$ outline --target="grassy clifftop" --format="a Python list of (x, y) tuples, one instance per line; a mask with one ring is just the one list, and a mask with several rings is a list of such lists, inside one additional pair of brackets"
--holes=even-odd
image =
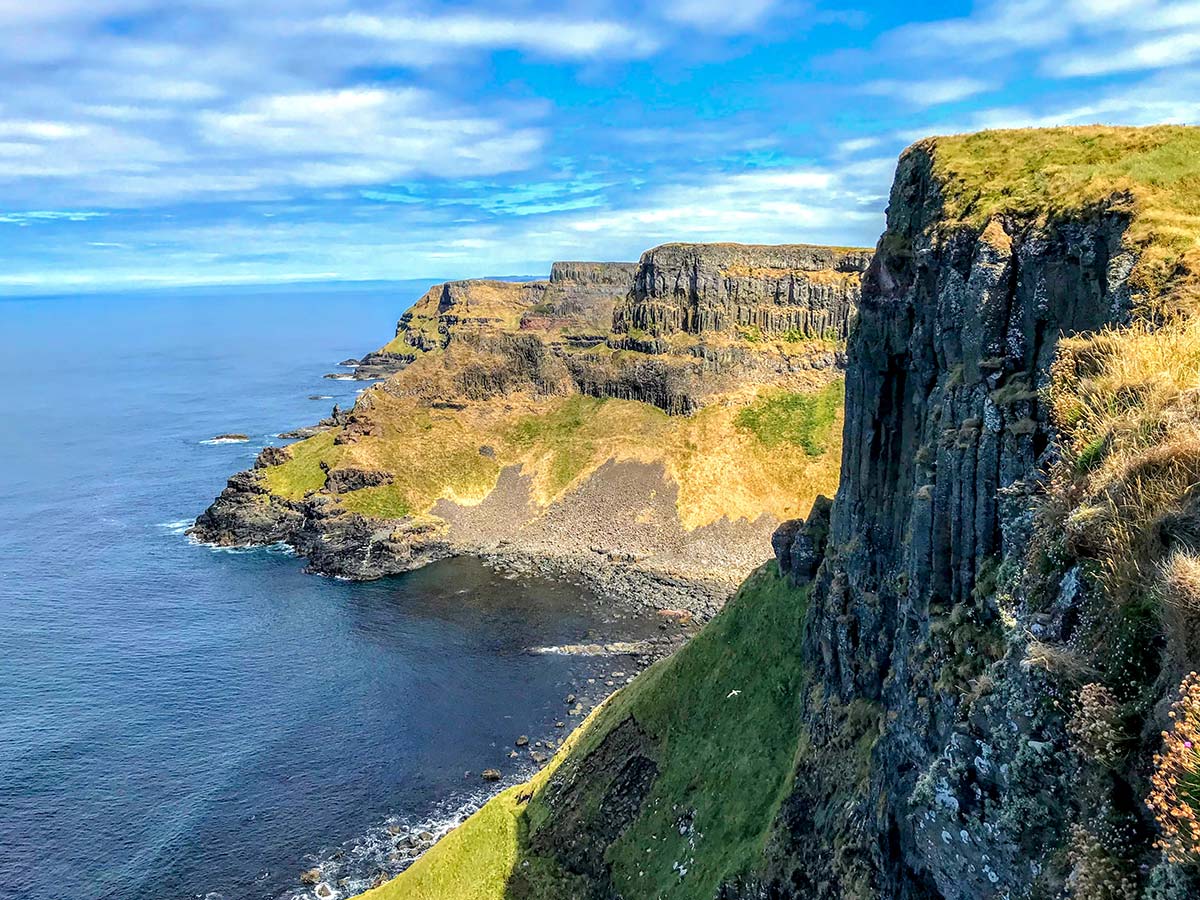
[(1185, 287), (1188, 300), (1195, 300), (1195, 282), (1200, 270), (1200, 128), (1167, 125), (1141, 128), (1099, 126), (988, 131), (973, 134), (925, 139), (911, 149), (931, 154), (935, 175), (942, 187), (946, 220), (982, 224), (997, 215), (1060, 219), (1100, 206), (1127, 212), (1131, 217), (1126, 243), (1140, 255), (1133, 281), (1150, 302), (1169, 289), (1177, 300)]

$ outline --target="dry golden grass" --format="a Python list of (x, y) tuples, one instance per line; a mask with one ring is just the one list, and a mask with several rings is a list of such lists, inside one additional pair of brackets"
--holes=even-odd
[(982, 225), (994, 216), (1004, 214), (1057, 220), (1099, 206), (1130, 213), (1132, 219), (1124, 241), (1139, 256), (1131, 280), (1143, 305), (1161, 310), (1195, 305), (1200, 294), (1200, 128), (1164, 125), (1141, 128), (1098, 126), (987, 131), (974, 134), (926, 139), (913, 146), (931, 153), (936, 173), (942, 182), (948, 226), (956, 220)]
[(1144, 323), (1062, 341), (1048, 396), (1065, 458), (1052, 484), (1069, 534), (1076, 546), (1097, 559), (1113, 600), (1126, 602), (1159, 576), (1164, 548), (1159, 525), (1170, 517), (1185, 516), (1200, 481), (1200, 320), (1177, 320), (1156, 329)]
[(538, 397), (521, 394), (464, 405), (462, 409), (434, 409), (412, 398), (372, 389), (355, 410), (375, 423), (374, 433), (347, 444), (335, 445), (332, 431), (294, 445), (292, 461), (266, 470), (271, 491), (294, 500), (323, 485), (322, 459), (332, 467), (354, 467), (392, 472), (394, 483), (345, 494), (341, 501), (350, 510), (387, 518), (427, 512), (438, 499), (447, 498), (464, 505), (478, 504), (494, 489), (501, 469), (515, 464), (532, 479), (533, 500), (543, 507), (555, 501), (610, 460), (660, 463), (679, 487), (677, 509), (682, 526), (690, 530), (725, 519), (789, 518), (804, 514), (817, 493), (831, 494), (836, 488), (840, 458), (841, 410), (821, 425), (822, 452), (787, 442), (768, 445), (751, 430), (738, 424), (738, 413), (761, 399), (787, 395), (778, 389), (757, 388), (731, 395), (690, 417), (670, 417), (646, 403), (579, 396)]
[(1185, 613), (1200, 614), (1200, 556), (1187, 550), (1177, 549), (1171, 553), (1163, 564), (1161, 576), (1163, 585), (1165, 602)]

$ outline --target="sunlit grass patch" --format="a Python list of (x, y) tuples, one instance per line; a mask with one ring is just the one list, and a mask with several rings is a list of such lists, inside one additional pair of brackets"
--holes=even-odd
[(832, 441), (832, 428), (844, 400), (844, 381), (839, 379), (818, 392), (791, 392), (769, 393), (739, 412), (735, 420), (737, 426), (749, 430), (767, 447), (776, 447), (782, 444), (788, 444), (802, 448), (810, 456), (820, 455), (828, 449)]

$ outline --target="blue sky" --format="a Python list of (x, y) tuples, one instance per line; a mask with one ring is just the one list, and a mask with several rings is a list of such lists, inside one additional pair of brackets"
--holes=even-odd
[(389, 279), (545, 272), (554, 259), (635, 259), (644, 248), (669, 239), (874, 244), (895, 159), (906, 144), (927, 134), (1021, 125), (1200, 121), (1200, 3), (1138, 0), (1018, 0), (1007, 2), (837, 5), (786, 0), (658, 0), (653, 3), (528, 0), (464, 3), (285, 0), (34, 0), (0, 5), (0, 293), (319, 279)]

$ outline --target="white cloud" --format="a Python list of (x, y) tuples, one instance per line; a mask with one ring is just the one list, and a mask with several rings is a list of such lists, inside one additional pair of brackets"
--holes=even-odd
[(911, 105), (921, 107), (938, 105), (962, 100), (990, 90), (992, 85), (979, 79), (962, 77), (920, 81), (877, 80), (864, 85), (863, 90), (867, 93), (899, 99)]
[(980, 109), (960, 119), (931, 121), (895, 134), (893, 139), (906, 143), (934, 134), (955, 134), (987, 129), (1046, 127), (1114, 122), (1136, 126), (1161, 123), (1180, 124), (1200, 122), (1200, 73), (1175, 74), (1171, 73), (1127, 85), (1111, 87), (1101, 91), (1081, 91), (1075, 102), (1061, 100), (1023, 106), (1003, 106)]
[[(883, 48), (898, 55), (934, 57), (974, 64), (1027, 52), (1049, 54), (1042, 71), (1056, 78), (1171, 66), (1171, 52), (1191, 52), (1192, 39), (1200, 27), (1200, 2), (1192, 0), (992, 0), (977, 7), (970, 16), (919, 23), (900, 27), (884, 37)], [(1112, 68), (1103, 68), (1098, 61), (1105, 57), (1115, 61)], [(1070, 52), (1060, 52), (1063, 46), (1073, 47)]]
[(24, 226), (39, 222), (60, 221), (84, 222), (91, 219), (104, 217), (108, 213), (97, 211), (65, 211), (44, 210), (40, 211), (30, 211), (15, 213), (0, 213), (0, 223)]
[(778, 0), (741, 0), (737, 2), (714, 2), (710, 0), (667, 0), (660, 9), (660, 13), (665, 19), (703, 30), (730, 33), (748, 30), (757, 27), (778, 5)]
[(1120, 49), (1108, 51), (1089, 51), (1057, 55), (1048, 59), (1043, 67), (1045, 73), (1058, 77), (1088, 77), (1117, 73), (1179, 67), (1195, 62), (1200, 56), (1200, 30), (1151, 38)]
[(568, 217), (562, 221), (567, 229), (589, 235), (601, 235), (604, 241), (639, 238), (647, 245), (660, 240), (731, 240), (749, 242), (873, 243), (880, 227), (892, 162), (889, 158), (884, 168), (873, 164), (849, 171), (813, 167), (759, 171), (717, 176), (696, 184), (667, 184), (647, 195), (643, 204), (598, 215)]
[(381, 183), (418, 174), (453, 176), (494, 174), (528, 167), (540, 150), (543, 135), (535, 128), (508, 129), (501, 123), (487, 117), (454, 112), (435, 94), (414, 88), (388, 89), (377, 87), (257, 98), (228, 113), (204, 113), (199, 117), (205, 137), (216, 146), (242, 149), (282, 160), (275, 183), (295, 183), (311, 187)]
[(507, 18), (472, 14), (433, 16), (381, 16), (362, 13), (350, 13), (322, 18), (309, 26), (323, 31), (400, 44), (404, 49), (416, 45), (462, 49), (486, 49), (507, 48), (518, 49), (540, 56), (587, 59), (602, 54), (620, 56), (644, 56), (657, 49), (659, 43), (648, 35), (623, 23), (609, 20), (585, 20), (550, 17)]
[(837, 148), (838, 153), (846, 155), (851, 155), (877, 147), (882, 142), (882, 138), (871, 136), (844, 140), (838, 143)]

